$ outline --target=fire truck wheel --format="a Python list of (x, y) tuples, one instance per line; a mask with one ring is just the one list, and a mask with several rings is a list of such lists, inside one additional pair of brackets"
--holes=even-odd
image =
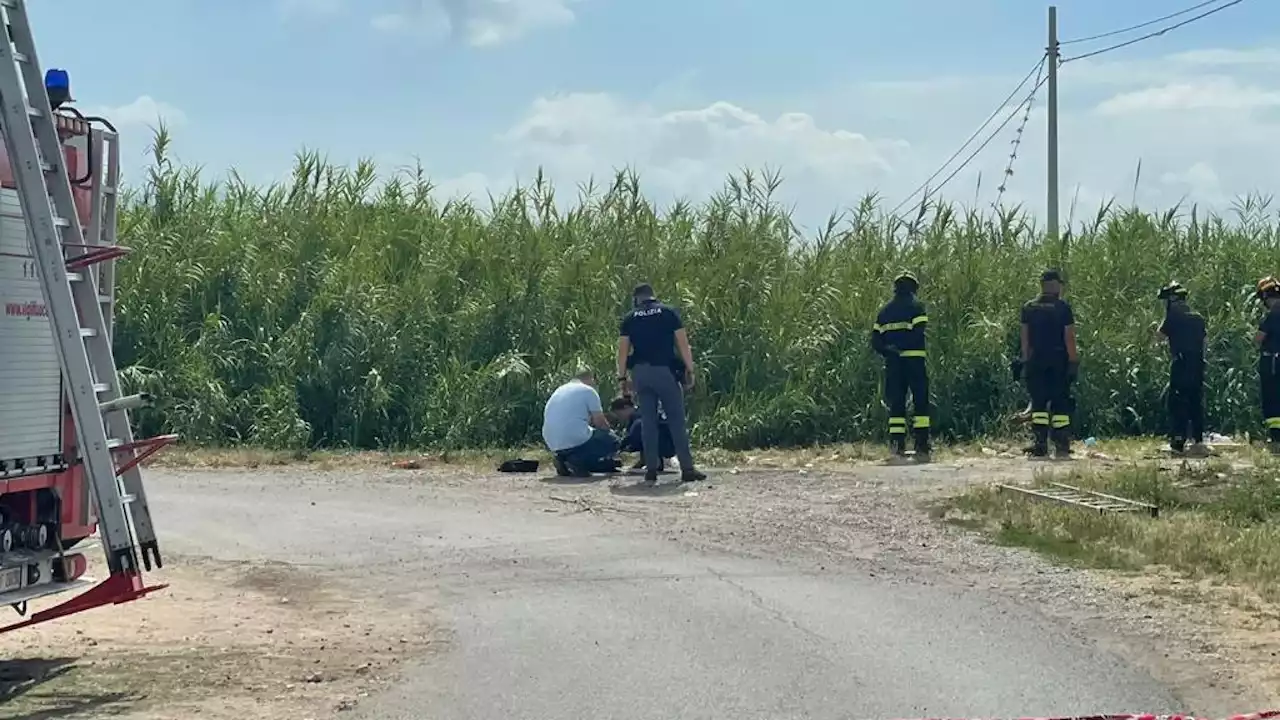
[(25, 544), (29, 550), (40, 550), (45, 548), (49, 538), (48, 527), (42, 524), (29, 526), (26, 529), (26, 540)]

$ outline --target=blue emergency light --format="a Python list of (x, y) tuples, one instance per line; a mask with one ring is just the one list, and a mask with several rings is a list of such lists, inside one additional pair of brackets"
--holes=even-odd
[(63, 69), (51, 68), (45, 72), (45, 85), (52, 109), (56, 110), (63, 104), (70, 100), (70, 93), (69, 74)]

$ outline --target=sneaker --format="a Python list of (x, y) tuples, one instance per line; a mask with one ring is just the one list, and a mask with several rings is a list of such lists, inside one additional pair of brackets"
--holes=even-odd
[(553, 457), (553, 465), (557, 475), (561, 477), (570, 477), (572, 474), (561, 456), (556, 453)]
[(592, 476), (591, 470), (565, 460), (561, 460), (562, 464), (566, 471), (569, 477), (578, 478), (588, 478)]
[(658, 479), (658, 472), (651, 470), (647, 470), (644, 475), (643, 484), (650, 487), (657, 485)]
[(1169, 447), (1172, 452), (1176, 454), (1182, 454), (1186, 451), (1185, 440), (1177, 439), (1179, 440), (1174, 440), (1169, 443)]
[(688, 470), (684, 470), (681, 474), (681, 483), (696, 482), (706, 480), (707, 476), (703, 473), (695, 469)]

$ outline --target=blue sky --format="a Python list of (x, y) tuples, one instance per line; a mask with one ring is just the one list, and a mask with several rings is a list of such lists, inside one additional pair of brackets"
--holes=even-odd
[[(42, 63), (69, 69), (79, 107), (112, 113), (127, 134), (126, 172), (136, 178), (156, 115), (172, 124), (177, 154), (219, 176), (232, 166), (254, 181), (285, 178), (295, 152), (304, 146), (324, 151), (337, 162), (370, 156), (390, 169), (419, 157), (445, 194), (499, 192), (542, 166), (558, 181), (571, 184), (628, 163), (637, 168), (654, 198), (704, 197), (738, 167), (780, 166), (786, 179), (783, 194), (807, 223), (876, 189), (896, 204), (940, 165), (1016, 85), (1044, 50), (1046, 5), (1025, 0), (804, 2), (705, 0), (227, 0), (135, 0), (119, 3), (31, 2)], [(1137, 160), (1144, 162), (1138, 201), (1165, 206), (1184, 198), (1223, 208), (1239, 193), (1268, 187), (1280, 158), (1280, 37), (1280, 3), (1250, 0), (1155, 40), (1062, 67), (1063, 206), (1077, 196), (1087, 207), (1114, 193), (1130, 200)], [(1067, 40), (1140, 22), (1194, 4), (1189, 0), (1118, 3), (1099, 0), (1060, 0), (1060, 36)], [(1044, 93), (1040, 93), (1005, 199), (1044, 208)], [(1007, 157), (1015, 121), (945, 191), (956, 200), (990, 204)], [(1064, 54), (1104, 46), (1115, 39), (1064, 47)]]

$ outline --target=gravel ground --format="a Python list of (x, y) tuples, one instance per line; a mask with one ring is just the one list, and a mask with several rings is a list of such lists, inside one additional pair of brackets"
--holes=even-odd
[[(147, 476), (171, 562), (162, 576), (175, 584), (163, 597), (48, 624), (37, 631), (0, 636), (0, 650), (15, 660), (0, 664), (0, 691), (9, 695), (0, 717), (99, 717), (108, 711), (135, 718), (214, 717), (308, 718), (378, 707), (363, 717), (422, 717), (424, 697), (457, 711), (440, 717), (523, 717), (508, 707), (480, 707), (437, 684), (459, 668), (425, 661), (489, 641), (465, 636), (466, 626), (489, 610), (476, 610), (473, 583), (496, 572), (493, 593), (540, 586), (567, 573), (591, 575), (619, 558), (579, 556), (583, 542), (617, 554), (619, 540), (653, 551), (668, 575), (687, 574), (686, 559), (700, 559), (720, 581), (750, 560), (749, 577), (771, 562), (807, 577), (836, 574), (845, 591), (875, 595), (884, 586), (921, 588), (940, 597), (975, 598), (1024, 633), (1038, 621), (1012, 619), (1024, 611), (1069, 634), (1058, 638), (1064, 658), (1080, 652), (1074, 635), (1087, 636), (1102, 668), (1112, 652), (1176, 691), (1183, 709), (1216, 716), (1261, 709), (1277, 698), (1280, 633), (1274, 615), (1237, 612), (1210, 591), (1172, 578), (1132, 577), (1061, 569), (1021, 550), (994, 547), (972, 534), (931, 520), (920, 506), (973, 483), (1030, 479), (1032, 466), (1018, 460), (986, 458), (911, 467), (820, 463), (815, 467), (716, 470), (708, 483), (641, 488), (631, 476), (568, 483), (547, 476), (486, 474), (449, 467), (183, 471), (154, 469)], [(706, 572), (686, 577), (710, 624), (734, 608), (707, 588)], [(510, 647), (499, 647), (467, 681), (483, 688)], [(385, 571), (382, 557), (389, 542), (397, 547), (394, 561), (404, 581), (371, 583)], [(988, 705), (922, 707), (1022, 714), (988, 692)], [(829, 606), (789, 606), (779, 599), (788, 623)], [(1063, 669), (1062, 683), (1093, 683), (1084, 670)], [(1052, 682), (1037, 678), (1035, 687), (1066, 697)], [(948, 608), (930, 599), (927, 612), (945, 618)], [(572, 551), (558, 549), (563, 537), (579, 537)], [(577, 712), (599, 712), (604, 705), (579, 704)], [(592, 595), (591, 603), (617, 603), (618, 598)], [(1150, 707), (1111, 707), (1113, 712), (1154, 710)], [(1100, 686), (1099, 697), (1125, 697)], [(298, 506), (274, 507), (282, 496)], [(155, 670), (128, 674), (125, 665)], [(500, 620), (517, 611), (502, 605)], [(982, 626), (963, 630), (984, 638)]]

